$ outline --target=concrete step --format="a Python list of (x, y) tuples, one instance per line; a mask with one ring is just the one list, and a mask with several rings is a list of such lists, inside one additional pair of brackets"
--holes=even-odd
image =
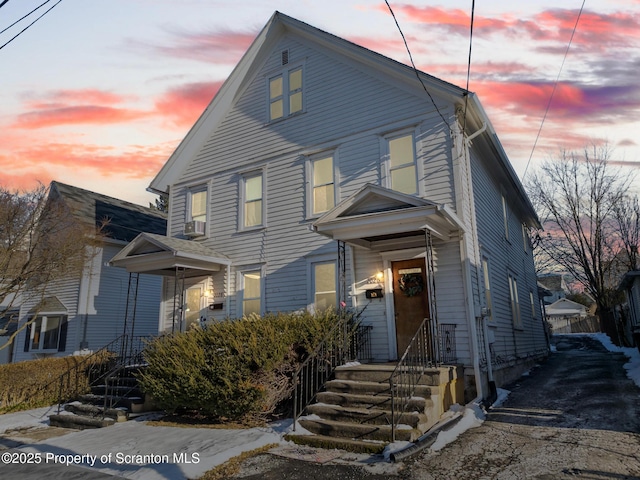
[[(391, 420), (391, 412), (386, 410), (353, 408), (318, 403), (307, 406), (306, 412), (311, 415), (316, 415), (325, 420), (375, 425), (389, 425)], [(410, 412), (401, 414), (398, 423), (421, 429), (427, 426), (429, 422), (427, 415), (423, 413)]]
[(96, 395), (104, 395), (107, 391), (111, 394), (118, 396), (137, 397), (142, 397), (144, 396), (141, 390), (135, 385), (118, 385), (110, 383), (108, 386), (103, 384), (101, 385), (95, 385), (91, 387), (91, 392)]
[[(386, 442), (391, 442), (391, 426), (387, 425), (378, 425), (360, 424), (318, 419), (313, 419), (301, 417), (298, 423), (304, 428), (313, 434), (334, 437), (347, 438), (357, 440), (374, 440)], [(422, 434), (419, 430), (400, 424), (396, 430), (396, 441), (414, 441)]]
[[(374, 382), (366, 381), (344, 380), (331, 380), (325, 384), (326, 391), (337, 393), (345, 393), (371, 395), (389, 395), (390, 390), (390, 386), (388, 382)], [(433, 394), (439, 394), (439, 387), (428, 385), (416, 385), (414, 395), (417, 396), (428, 398)]]
[[(397, 366), (393, 364), (362, 364), (364, 365), (344, 366), (340, 366), (335, 369), (335, 380), (347, 380), (367, 382), (388, 383), (391, 375)], [(449, 371), (445, 368), (421, 368), (422, 375), (419, 383), (422, 385), (429, 385), (436, 386), (445, 383), (449, 380)], [(409, 371), (415, 371), (411, 366)]]
[[(337, 405), (345, 407), (372, 409), (391, 410), (391, 396), (382, 394), (378, 395), (355, 394), (328, 392), (324, 391), (317, 394), (317, 399), (318, 403)], [(432, 400), (416, 396), (410, 399), (406, 411), (411, 411), (424, 412), (426, 408), (432, 406)]]
[(93, 418), (98, 418), (107, 417), (119, 422), (123, 422), (128, 420), (128, 411), (125, 409), (113, 409), (109, 408), (105, 411), (103, 407), (93, 405), (78, 403), (71, 403), (64, 406), (64, 410), (82, 416)]
[(381, 454), (387, 443), (378, 441), (366, 441), (320, 435), (297, 435), (293, 432), (284, 436), (287, 441), (291, 441), (299, 445), (305, 445), (319, 448), (330, 449), (338, 449), (357, 453), (376, 454)]
[[(125, 397), (109, 395), (107, 396), (107, 403), (111, 408), (122, 407), (127, 408), (132, 413), (139, 413), (142, 411), (144, 404), (144, 397)], [(83, 403), (99, 406), (104, 405), (105, 399), (104, 395), (87, 394), (80, 396), (80, 401)]]
[(53, 426), (65, 428), (70, 428), (80, 430), (97, 428), (101, 428), (113, 425), (116, 422), (110, 418), (93, 418), (84, 416), (69, 414), (56, 414), (49, 417), (50, 426)]

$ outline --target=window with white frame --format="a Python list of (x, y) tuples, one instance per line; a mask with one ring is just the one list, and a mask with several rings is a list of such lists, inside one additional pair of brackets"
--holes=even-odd
[(273, 77), (269, 78), (268, 84), (269, 98), (269, 120), (272, 121), (287, 117), (303, 111), (303, 70), (301, 66), (297, 66)]
[(312, 263), (313, 303), (316, 311), (323, 311), (329, 308), (335, 308), (337, 305), (336, 261), (330, 261), (327, 262)]
[(310, 160), (309, 165), (311, 171), (310, 175), (311, 179), (311, 190), (310, 201), (311, 205), (310, 212), (311, 216), (316, 216), (329, 210), (335, 206), (335, 182), (334, 159), (333, 155), (321, 155)]
[(249, 271), (241, 272), (242, 308), (241, 314), (244, 316), (254, 313), (255, 314), (260, 315), (262, 310), (262, 285), (261, 270)]
[(29, 331), (29, 351), (58, 351), (65, 341), (64, 337), (66, 333), (62, 330), (67, 320), (66, 315), (58, 314), (49, 314), (45, 315), (39, 315), (30, 326)]
[(261, 172), (255, 174), (247, 175), (242, 178), (242, 228), (250, 228), (262, 226), (264, 222), (263, 181), (263, 175)]
[(510, 274), (508, 275), (510, 298), (512, 315), (513, 323), (514, 327), (521, 328), (522, 324), (520, 308), (518, 290), (517, 281), (515, 277)]
[(531, 310), (532, 314), (532, 318), (535, 319), (537, 318), (536, 307), (533, 291), (530, 291), (529, 294)]
[(492, 302), (490, 283), (488, 258), (483, 257), (482, 264), (484, 279), (485, 298), (487, 311), (487, 316), (489, 321), (493, 321)]
[(508, 215), (506, 199), (504, 195), (502, 195), (502, 203), (503, 215), (504, 229), (505, 239), (509, 240), (508, 216)]
[(188, 194), (188, 204), (187, 221), (199, 221), (206, 222), (207, 218), (207, 212), (208, 194), (206, 185), (194, 187), (189, 189)]
[(525, 224), (522, 224), (522, 231), (523, 243), (524, 253), (528, 252), (529, 246), (528, 248), (529, 242), (529, 235), (527, 227)]
[(417, 169), (415, 149), (415, 142), (413, 133), (387, 138), (388, 157), (389, 187), (393, 190), (408, 194), (418, 194), (417, 173)]

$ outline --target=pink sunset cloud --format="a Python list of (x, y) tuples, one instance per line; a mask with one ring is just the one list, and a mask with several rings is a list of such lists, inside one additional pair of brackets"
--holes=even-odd
[(242, 32), (233, 31), (228, 29), (221, 29), (195, 33), (174, 31), (170, 32), (174, 39), (170, 45), (158, 45), (147, 47), (160, 54), (183, 59), (185, 58), (210, 63), (228, 64), (233, 65), (237, 63), (256, 37), (258, 31)]
[(199, 82), (182, 85), (169, 90), (160, 98), (155, 101), (156, 113), (170, 120), (176, 125), (188, 128), (194, 123), (212, 99), (219, 89), (223, 82), (220, 81), (216, 82)]
[[(502, 14), (500, 18), (493, 18), (474, 14), (474, 32), (481, 37), (497, 34), (503, 34), (509, 36), (526, 34), (537, 41), (552, 41), (567, 44), (579, 13), (577, 9), (549, 9), (539, 13), (528, 19), (522, 19), (515, 15)], [(603, 49), (614, 46), (632, 46), (634, 41), (640, 37), (638, 26), (640, 22), (640, 15), (626, 12), (604, 13), (593, 12), (585, 9), (581, 15), (574, 41), (578, 44), (588, 44), (593, 47)], [(396, 14), (412, 22), (444, 30), (450, 33), (468, 36), (470, 29), (470, 11), (437, 7), (420, 7), (408, 4), (400, 4), (393, 7)], [(384, 3), (375, 8), (386, 13), (388, 9)]]

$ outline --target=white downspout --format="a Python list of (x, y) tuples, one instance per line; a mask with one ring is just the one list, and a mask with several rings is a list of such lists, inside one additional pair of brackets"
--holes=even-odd
[[(475, 313), (475, 308), (473, 300), (473, 285), (471, 277), (471, 259), (469, 258), (468, 249), (467, 233), (464, 233), (460, 241), (461, 255), (462, 265), (464, 270), (463, 279), (463, 287), (466, 300), (466, 306), (468, 313), (468, 322), (471, 341), (471, 345), (472, 363), (473, 367), (477, 393), (477, 397), (483, 398), (487, 397), (483, 384), (480, 366), (479, 348), (480, 348), (477, 329), (477, 321)], [(483, 126), (466, 139), (464, 137), (464, 132), (457, 132), (461, 141), (453, 142), (457, 150), (455, 153), (458, 160), (458, 171), (457, 175), (459, 179), (457, 186), (461, 188), (466, 188), (469, 193), (469, 206), (472, 235), (476, 233), (475, 210), (475, 206), (473, 200), (473, 191), (469, 176), (462, 178), (462, 168), (459, 164), (460, 161), (466, 161), (468, 157), (467, 153), (468, 151), (469, 142), (486, 130), (487, 126), (486, 122), (483, 122)], [(474, 253), (478, 249), (477, 242), (473, 241)], [(457, 203), (458, 208), (464, 208), (464, 202)], [(464, 219), (464, 212), (457, 212)], [(464, 192), (456, 192), (456, 196), (463, 193)], [(469, 170), (468, 175), (472, 174)], [(470, 161), (468, 167), (470, 170)]]

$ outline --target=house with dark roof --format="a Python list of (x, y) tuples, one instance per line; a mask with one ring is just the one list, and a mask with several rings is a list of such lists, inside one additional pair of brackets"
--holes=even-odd
[[(124, 334), (139, 336), (158, 334), (159, 305), (161, 294), (161, 281), (154, 275), (131, 275), (122, 269), (109, 265), (109, 260), (113, 257), (142, 231), (158, 234), (166, 233), (166, 215), (162, 212), (118, 199), (54, 181), (50, 187), (48, 201), (66, 210), (71, 217), (89, 232), (96, 232), (90, 247), (88, 242), (83, 248), (92, 248), (81, 270), (48, 284), (44, 293), (33, 298), (26, 292), (12, 313), (13, 323), (7, 319), (7, 328), (20, 331), (4, 361), (19, 361), (52, 356), (64, 356), (79, 352), (96, 351)], [(130, 303), (130, 289), (135, 289), (138, 293), (135, 304)], [(86, 239), (78, 239), (81, 246)]]

